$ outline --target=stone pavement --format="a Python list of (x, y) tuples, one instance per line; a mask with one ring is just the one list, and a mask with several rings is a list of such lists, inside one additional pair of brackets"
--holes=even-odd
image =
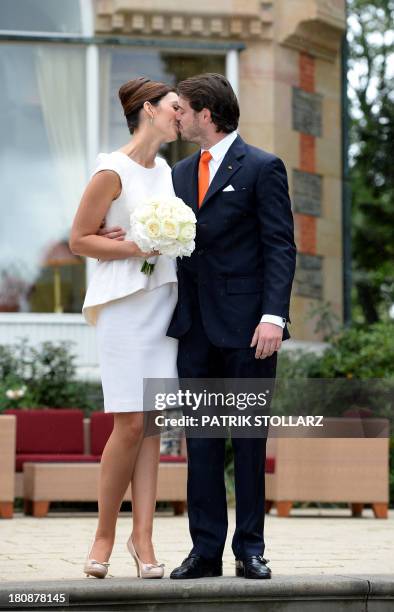
[[(362, 518), (351, 518), (349, 510), (335, 509), (294, 509), (290, 518), (278, 518), (273, 511), (266, 519), (266, 555), (275, 576), (289, 577), (294, 576), (381, 574), (394, 577), (394, 510), (390, 511), (388, 520), (374, 520), (371, 510), (365, 510)], [(82, 513), (78, 514), (52, 513), (47, 518), (39, 519), (16, 514), (12, 520), (0, 520), (0, 582), (21, 582), (41, 580), (78, 580), (83, 577), (82, 568), (89, 544), (94, 534), (97, 518), (95, 514)], [(166, 575), (184, 559), (190, 549), (187, 516), (175, 517), (169, 512), (158, 512), (155, 518), (154, 539), (158, 559), (166, 564)], [(135, 567), (125, 547), (131, 528), (131, 517), (123, 512), (119, 518), (115, 546), (112, 557), (109, 577), (128, 579), (136, 576)], [(231, 535), (234, 528), (235, 514), (232, 508), (229, 512), (229, 535), (224, 557), (224, 575), (234, 576), (234, 566), (231, 548)]]

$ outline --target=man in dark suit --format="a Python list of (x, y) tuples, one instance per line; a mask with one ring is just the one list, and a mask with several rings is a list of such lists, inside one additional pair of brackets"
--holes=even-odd
[[(289, 306), (296, 254), (293, 233), (293, 223), (285, 166), (279, 158), (244, 142), (237, 132), (239, 109), (237, 99), (227, 79), (218, 74), (204, 74), (182, 81), (178, 86), (179, 100), (178, 121), (181, 138), (198, 144), (201, 150), (176, 164), (172, 171), (175, 194), (193, 207), (197, 217), (196, 249), (191, 257), (178, 262), (178, 303), (167, 334), (179, 339), (178, 368), (180, 378), (275, 378), (277, 354), (283, 340), (288, 339)], [(188, 455), (188, 512), (193, 548), (187, 559), (170, 574), (172, 579), (222, 575), (222, 557), (227, 531), (227, 509), (224, 475), (225, 442), (223, 438), (189, 437), (187, 441)], [(266, 438), (233, 438), (236, 505), (236, 525), (232, 546), (236, 561), (236, 575), (248, 578), (270, 578), (271, 572), (264, 557), (264, 486)]]

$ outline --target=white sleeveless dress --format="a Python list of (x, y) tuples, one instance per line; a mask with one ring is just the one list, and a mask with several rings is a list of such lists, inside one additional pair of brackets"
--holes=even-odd
[[(83, 307), (83, 313), (88, 323), (96, 326), (100, 370), (103, 388), (105, 412), (139, 412), (150, 407), (143, 407), (144, 378), (177, 378), (176, 366), (178, 341), (166, 335), (177, 301), (177, 285), (176, 262), (165, 256), (158, 256), (156, 260), (154, 272), (149, 277), (140, 271), (144, 259), (133, 257), (121, 260), (99, 261), (88, 287)], [(154, 168), (145, 168), (132, 160), (125, 154), (117, 151), (109, 154), (99, 154), (93, 174), (105, 170), (112, 170), (119, 175), (122, 185), (121, 194), (111, 205), (106, 217), (106, 226), (120, 225), (126, 230), (130, 230), (130, 213), (140, 202), (153, 197), (168, 197), (174, 195), (170, 168), (164, 159), (157, 157)]]

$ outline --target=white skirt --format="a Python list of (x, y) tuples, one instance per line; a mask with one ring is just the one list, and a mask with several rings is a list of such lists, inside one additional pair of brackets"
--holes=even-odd
[(107, 303), (100, 307), (96, 328), (100, 369), (104, 398), (104, 411), (109, 413), (124, 412), (143, 412), (144, 378), (177, 378), (177, 362), (178, 340), (165, 336), (177, 302), (177, 283), (166, 283), (149, 291), (141, 290), (118, 300)]

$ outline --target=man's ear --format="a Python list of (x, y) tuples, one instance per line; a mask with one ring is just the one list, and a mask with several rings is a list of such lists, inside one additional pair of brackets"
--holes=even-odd
[(205, 108), (203, 108), (201, 112), (202, 114), (203, 121), (208, 124), (211, 123), (212, 123), (211, 111), (209, 109)]

